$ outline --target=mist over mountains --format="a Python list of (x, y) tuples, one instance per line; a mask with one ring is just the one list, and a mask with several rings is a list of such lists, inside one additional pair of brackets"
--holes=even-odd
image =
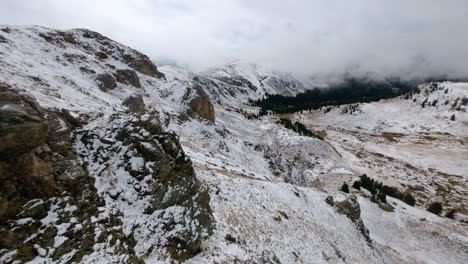
[(350, 2), (336, 1), (269, 1), (263, 0), (253, 1), (239, 0), (217, 1), (213, 0), (191, 1), (184, 0), (168, 1), (164, 0), (152, 1), (143, 0), (133, 1), (67, 1), (51, 0), (38, 2), (5, 0), (0, 13), (3, 24), (35, 24), (64, 29), (80, 27), (93, 29), (121, 42), (141, 50), (157, 61), (168, 61), (199, 71), (224, 64), (228, 60), (235, 59), (280, 71), (291, 72), (298, 76), (312, 77), (332, 81), (346, 75), (357, 77), (370, 76), (374, 78), (396, 76), (410, 80), (432, 78), (465, 79), (468, 74), (468, 68), (464, 65), (468, 58), (467, 38), (468, 34), (468, 19), (464, 14), (468, 4), (461, 0), (452, 0), (427, 4), (427, 1), (419, 0), (409, 2), (400, 0), (382, 3), (369, 0), (362, 0)]

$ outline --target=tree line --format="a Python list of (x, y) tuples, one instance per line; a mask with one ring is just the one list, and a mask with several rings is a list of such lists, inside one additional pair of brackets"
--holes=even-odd
[(260, 113), (265, 114), (270, 111), (274, 113), (290, 113), (305, 110), (314, 110), (324, 106), (348, 104), (377, 101), (381, 99), (392, 98), (403, 94), (409, 91), (412, 86), (410, 83), (402, 81), (398, 79), (389, 79), (382, 81), (377, 81), (366, 79), (349, 78), (343, 82), (332, 86), (328, 88), (315, 88), (293, 96), (274, 95), (268, 94), (262, 99), (248, 101), (252, 105), (259, 106), (261, 109)]

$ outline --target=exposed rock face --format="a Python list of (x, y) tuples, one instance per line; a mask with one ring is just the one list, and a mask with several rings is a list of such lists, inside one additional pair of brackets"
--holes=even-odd
[(157, 67), (155, 66), (147, 56), (140, 53), (135, 56), (128, 55), (130, 54), (125, 54), (123, 57), (124, 61), (131, 67), (143, 74), (153, 77), (159, 78), (163, 78), (164, 74), (158, 71)]
[(5, 84), (0, 84), (0, 159), (2, 163), (0, 174), (3, 178), (2, 181), (17, 185), (22, 195), (32, 198), (37, 196), (50, 195), (55, 191), (56, 187), (53, 177), (49, 174), (50, 170), (50, 165), (47, 160), (47, 155), (43, 154), (44, 145), (48, 136), (49, 126), (44, 117), (44, 113), (32, 97), (18, 93), (21, 91), (15, 90), (10, 86)]
[(117, 85), (115, 78), (110, 74), (100, 74), (96, 79), (98, 86), (103, 92), (106, 92), (114, 89), (118, 86)]
[[(154, 104), (146, 107), (142, 95), (133, 95), (121, 100), (130, 94), (142, 94), (134, 88), (144, 87), (146, 91), (163, 76), (146, 56), (96, 33), (85, 30), (60, 31), (37, 27), (21, 29), (0, 28), (1, 35), (5, 35), (8, 42), (0, 45), (0, 77), (37, 96), (44, 108), (25, 92), (5, 84), (0, 85), (0, 263), (44, 262), (49, 263), (93, 263), (105, 260), (114, 263), (142, 263), (145, 257), (162, 261), (185, 261), (206, 248), (208, 238), (212, 233), (214, 219), (211, 212), (209, 190), (196, 178), (190, 159), (184, 154), (177, 135), (166, 132), (158, 122), (158, 113)], [(5, 50), (24, 48), (33, 57), (47, 58), (48, 63), (27, 67), (22, 56), (8, 55)], [(82, 72), (73, 76), (61, 75), (56, 70), (61, 67)], [(100, 90), (111, 94), (102, 97)], [(126, 112), (121, 111), (121, 104), (126, 108)], [(58, 50), (52, 55), (48, 50)], [(20, 40), (24, 45), (15, 45)]]
[[(80, 121), (74, 118), (68, 111), (53, 109), (43, 110), (31, 96), (25, 95), (24, 91), (16, 89), (6, 84), (0, 84), (0, 182), (0, 249), (0, 258), (9, 252), (17, 252), (4, 259), (5, 263), (26, 262), (39, 256), (46, 258), (45, 262), (58, 261), (64, 254), (71, 254), (69, 262), (79, 262), (87, 255), (93, 253), (97, 234), (101, 233), (100, 242), (111, 235), (108, 230), (114, 229), (117, 223), (113, 222), (110, 215), (100, 223), (91, 221), (91, 217), (98, 217), (98, 206), (104, 205), (93, 185), (93, 180), (82, 167), (72, 147), (71, 132), (80, 125)], [(130, 263), (141, 263), (140, 259), (134, 255), (126, 242), (116, 245), (114, 240), (112, 246), (115, 250), (125, 252)], [(111, 234), (117, 239), (131, 242), (133, 238), (125, 235), (116, 229)], [(70, 227), (60, 231), (55, 226), (61, 224)], [(56, 215), (52, 218), (46, 218), (50, 214)], [(56, 244), (57, 239), (61, 239), (62, 243)]]
[(54, 194), (58, 187), (53, 174), (52, 169), (53, 165), (51, 152), (51, 148), (63, 155), (71, 155), (69, 150), (64, 150), (61, 146), (70, 145), (69, 129), (66, 127), (56, 128), (59, 122), (67, 127), (68, 122), (52, 112), (48, 113), (48, 119), (45, 118), (45, 110), (40, 108), (32, 97), (24, 94), (21, 90), (15, 89), (8, 85), (4, 84), (0, 84), (0, 158), (2, 165), (1, 176), (10, 175), (4, 179), (14, 185), (18, 185), (17, 190), (22, 195), (29, 198), (40, 197), (47, 197)]
[(141, 86), (139, 78), (136, 72), (132, 70), (126, 69), (120, 69), (116, 71), (114, 75), (118, 82), (129, 85), (131, 85), (137, 88), (141, 88)]
[[(120, 56), (112, 56), (115, 58), (127, 64), (132, 68), (141, 73), (151, 77), (162, 78), (164, 77), (164, 74), (158, 71), (157, 67), (151, 61), (147, 56), (133, 49), (127, 48), (130, 52), (126, 52), (123, 50), (117, 48), (117, 52), (120, 53)], [(107, 53), (104, 53), (107, 55), (115, 53), (116, 47), (113, 45), (114, 41), (96, 32), (84, 29), (78, 30), (83, 33), (83, 37), (90, 39), (94, 39), (101, 44), (107, 47)], [(102, 54), (97, 54), (100, 59), (108, 59)]]
[(215, 121), (215, 116), (214, 107), (210, 100), (209, 96), (205, 92), (201, 86), (196, 83), (193, 88), (188, 90), (184, 96), (184, 100), (190, 100), (188, 104), (189, 108), (189, 115), (193, 115), (194, 113), (199, 116), (199, 117), (214, 123)]
[[(96, 178), (103, 192), (108, 193), (105, 197), (106, 207), (122, 210), (122, 215), (116, 217), (121, 220), (124, 229), (131, 230), (136, 240), (135, 250), (138, 255), (151, 255), (158, 245), (162, 245), (173, 259), (183, 261), (196, 255), (201, 249), (202, 243), (212, 231), (213, 219), (209, 203), (210, 197), (207, 191), (195, 176), (191, 161), (185, 155), (178, 141), (178, 136), (164, 131), (155, 118), (144, 119), (121, 116), (116, 114), (110, 119), (114, 120), (103, 127), (92, 131), (84, 130), (80, 132), (78, 138), (81, 142), (79, 149), (85, 160), (89, 165), (88, 169)], [(98, 134), (107, 134), (107, 140), (113, 144), (102, 143)], [(114, 170), (119, 173), (107, 173)]]
[(130, 112), (138, 114), (142, 114), (145, 113), (145, 104), (142, 95), (134, 95), (127, 97), (122, 103), (122, 105), (127, 107)]
[(359, 204), (355, 195), (350, 195), (348, 198), (341, 202), (336, 203), (335, 205), (337, 209), (337, 212), (342, 214), (348, 217), (356, 226), (359, 231), (369, 243), (372, 241), (369, 234), (369, 231), (365, 226), (360, 216), (361, 212)]

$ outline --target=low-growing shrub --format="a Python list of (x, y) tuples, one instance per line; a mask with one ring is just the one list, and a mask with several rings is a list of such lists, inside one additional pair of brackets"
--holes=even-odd
[(428, 211), (437, 215), (440, 215), (442, 213), (443, 209), (443, 207), (441, 203), (439, 202), (434, 202), (428, 205), (430, 206), (427, 207), (427, 211)]

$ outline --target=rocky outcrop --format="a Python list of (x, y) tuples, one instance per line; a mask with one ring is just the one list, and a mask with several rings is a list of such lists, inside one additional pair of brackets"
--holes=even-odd
[[(0, 161), (2, 164), (0, 174), (5, 187), (13, 185), (18, 193), (26, 197), (33, 198), (38, 196), (51, 195), (57, 188), (52, 175), (50, 175), (50, 166), (47, 155), (43, 151), (47, 149), (45, 145), (49, 130), (49, 125), (44, 117), (45, 113), (37, 104), (33, 98), (27, 95), (23, 94), (6, 84), (0, 84)], [(2, 190), (3, 194), (12, 190)]]
[[(68, 122), (72, 117), (62, 118), (68, 112), (59, 112), (47, 111), (41, 108), (32, 97), (27, 95), (22, 91), (5, 84), (0, 84), (0, 150), (1, 174), (4, 181), (14, 185), (18, 195), (30, 198), (43, 197), (49, 197), (60, 189), (53, 170), (56, 161), (65, 160), (67, 156), (72, 158), (70, 132), (73, 126)], [(67, 169), (73, 169), (71, 165)], [(83, 176), (84, 172), (78, 173)]]
[[(66, 254), (69, 262), (80, 262), (82, 258), (94, 252), (95, 240), (101, 243), (111, 236), (116, 238), (109, 246), (117, 252), (121, 252), (130, 263), (141, 263), (140, 259), (134, 255), (129, 245), (133, 238), (116, 229), (117, 222), (113, 221), (110, 215), (97, 222), (90, 219), (98, 219), (98, 207), (104, 205), (94, 186), (94, 181), (82, 166), (73, 148), (71, 133), (83, 123), (65, 110), (51, 109), (42, 109), (33, 98), (23, 91), (6, 84), (0, 84), (0, 182), (0, 249), (0, 257), (4, 263), (22, 263), (30, 261), (37, 257), (43, 258), (45, 262), (57, 262)], [(130, 242), (121, 242), (117, 244), (117, 240)]]
[(361, 218), (361, 213), (360, 206), (357, 200), (357, 197), (353, 194), (341, 202), (336, 203), (335, 205), (337, 209), (337, 212), (344, 215), (350, 219), (355, 225), (356, 227), (366, 240), (366, 241), (370, 243), (372, 241), (369, 234), (369, 231), (365, 226)]
[(137, 88), (141, 88), (141, 86), (139, 78), (136, 72), (132, 70), (128, 69), (118, 69), (114, 74), (115, 77), (118, 82), (121, 83), (133, 86)]
[(143, 98), (143, 96), (139, 94), (140, 95), (132, 95), (126, 98), (122, 103), (123, 106), (127, 107), (128, 111), (132, 113), (140, 114), (144, 114), (146, 110), (145, 109), (145, 104)]
[(106, 74), (102, 74), (98, 75), (96, 79), (99, 89), (104, 92), (107, 92), (116, 88), (117, 86), (117, 84), (115, 78), (110, 74), (104, 73)]
[(6, 43), (9, 41), (2, 35), (0, 35), (0, 43)]
[(141, 73), (151, 77), (162, 78), (164, 78), (164, 74), (158, 71), (157, 67), (155, 66), (147, 56), (140, 53), (135, 53), (133, 56), (129, 54), (127, 54), (123, 55), (123, 58), (126, 63), (131, 67)]
[(136, 72), (132, 70), (128, 69), (119, 69), (112, 75), (107, 73), (101, 74), (96, 77), (96, 81), (99, 87), (103, 92), (107, 92), (116, 88), (117, 86), (117, 82), (128, 85), (130, 85), (137, 88), (141, 88), (140, 80)]
[(208, 96), (200, 85), (195, 84), (193, 88), (189, 88), (184, 96), (184, 100), (189, 102), (188, 103), (189, 108), (188, 113), (190, 117), (196, 115), (201, 118), (209, 121), (213, 123), (215, 122), (215, 114), (214, 107), (210, 100), (209, 96)]
[[(190, 160), (183, 151), (177, 135), (165, 131), (159, 123), (159, 118), (155, 104), (147, 107), (142, 92), (159, 82), (151, 77), (162, 78), (156, 67), (146, 56), (96, 33), (84, 30), (59, 31), (38, 27), (8, 30), (0, 27), (0, 32), (8, 41), (5, 45), (0, 43), (1, 52), (2, 80), (12, 80), (21, 90), (6, 84), (0, 86), (0, 263), (42, 262), (47, 263), (81, 263), (109, 261), (113, 263), (142, 263), (146, 257), (163, 261), (186, 261), (206, 248), (208, 238), (212, 233), (214, 219), (211, 212), (209, 191), (196, 177)], [(51, 63), (27, 67), (22, 56), (7, 56), (4, 47), (25, 49), (31, 57), (40, 56)], [(83, 73), (70, 76), (56, 71), (61, 67)], [(42, 108), (26, 91), (37, 96), (48, 108)], [(25, 38), (25, 44), (38, 44), (25, 47), (14, 43)], [(99, 90), (113, 94), (99, 98)], [(53, 55), (44, 50), (56, 50)], [(145, 90), (133, 91), (143, 86)], [(71, 110), (61, 109), (68, 106)]]
[(145, 55), (133, 49), (129, 48), (123, 49), (120, 47), (113, 45), (114, 41), (96, 32), (84, 29), (77, 30), (82, 34), (83, 37), (89, 39), (93, 39), (105, 47), (100, 53), (96, 53), (96, 56), (100, 59), (104, 60), (111, 56), (115, 59), (121, 61), (137, 71), (148, 76), (158, 78), (164, 78), (164, 74), (160, 72), (151, 60)]
[[(116, 216), (125, 230), (132, 230), (132, 235), (136, 240), (135, 251), (137, 255), (153, 255), (160, 245), (166, 250), (171, 258), (180, 261), (187, 260), (200, 252), (203, 243), (212, 232), (213, 224), (213, 218), (209, 204), (210, 198), (209, 193), (196, 177), (190, 160), (185, 154), (175, 134), (165, 132), (160, 125), (158, 120), (150, 114), (138, 118), (116, 114), (112, 118), (110, 123), (94, 130), (84, 130), (79, 132), (78, 139), (81, 143), (79, 149), (82, 156), (89, 165), (88, 169), (95, 177), (105, 196), (106, 208), (122, 209), (122, 215)], [(100, 135), (107, 135), (104, 144)]]

